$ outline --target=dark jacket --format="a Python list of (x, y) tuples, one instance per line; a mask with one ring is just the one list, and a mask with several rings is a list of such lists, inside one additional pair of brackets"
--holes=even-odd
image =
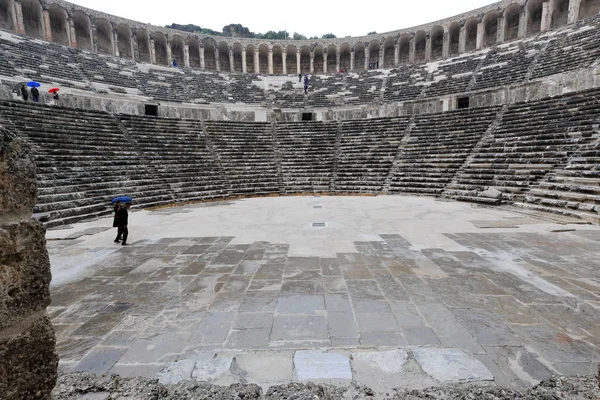
[(29, 99), (28, 98), (29, 93), (27, 89), (23, 86), (22, 88), (21, 86), (21, 94), (23, 99), (25, 100)]
[(115, 205), (114, 210), (114, 216), (113, 223), (113, 227), (117, 227), (120, 225), (118, 224), (119, 218), (118, 214), (120, 207), (117, 205)]
[(31, 90), (31, 95), (34, 97), (39, 97), (39, 92), (37, 88), (33, 87)]
[(126, 208), (127, 207), (122, 207), (118, 210), (117, 214), (118, 222), (118, 226), (127, 226), (128, 224), (128, 212)]

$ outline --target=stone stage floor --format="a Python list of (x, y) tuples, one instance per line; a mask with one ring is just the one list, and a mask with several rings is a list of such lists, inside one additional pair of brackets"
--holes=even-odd
[[(54, 278), (49, 313), (55, 326), (62, 370), (156, 377), (165, 383), (194, 379), (225, 385), (238, 382), (258, 383), (264, 386), (292, 381), (325, 381), (343, 383), (353, 379), (382, 393), (394, 387), (416, 388), (450, 382), (491, 381), (522, 390), (556, 373), (567, 375), (594, 373), (600, 353), (600, 228), (552, 216), (528, 215), (517, 209), (476, 207), (465, 203), (437, 201), (429, 198), (383, 196), (379, 197), (298, 197), (253, 199), (135, 212), (130, 217), (130, 247), (115, 245), (111, 218), (79, 224), (69, 229), (48, 231), (47, 237)], [(326, 227), (313, 227), (313, 223), (325, 223)]]

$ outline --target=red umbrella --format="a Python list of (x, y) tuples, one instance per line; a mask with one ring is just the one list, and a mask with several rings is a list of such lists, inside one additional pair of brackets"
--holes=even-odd
[(55, 93), (59, 91), (61, 89), (57, 88), (52, 88), (47, 91), (50, 93)]

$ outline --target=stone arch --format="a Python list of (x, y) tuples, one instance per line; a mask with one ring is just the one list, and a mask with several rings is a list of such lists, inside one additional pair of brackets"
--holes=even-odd
[(178, 35), (174, 35), (170, 37), (171, 59), (167, 61), (171, 65), (175, 64), (180, 67), (184, 67), (185, 62), (184, 59), (184, 50), (185, 44), (183, 37)]
[(163, 65), (169, 65), (168, 55), (167, 48), (167, 39), (165, 35), (161, 32), (155, 32), (153, 35), (154, 42), (154, 46), (155, 58), (156, 64)]
[(230, 50), (229, 45), (225, 42), (221, 41), (223, 42), (219, 42), (218, 47), (219, 61), (220, 67), (220, 71), (228, 72), (231, 71), (230, 58)]
[(15, 22), (15, 15), (14, 0), (0, 0), (0, 29), (12, 31), (16, 31)]
[(323, 74), (324, 72), (324, 50), (322, 46), (318, 45), (314, 47), (313, 52), (313, 63), (314, 73), (317, 74)]
[(521, 7), (518, 3), (514, 3), (505, 8), (504, 15), (504, 20), (505, 28), (504, 37), (504, 41), (509, 41), (514, 40), (518, 38), (521, 11)]
[(283, 51), (281, 45), (274, 45), (272, 49), (273, 57), (273, 74), (278, 75), (282, 75), (283, 73)]
[(473, 17), (465, 22), (465, 51), (468, 52), (475, 50), (477, 47), (477, 34), (478, 22), (477, 18)]
[(239, 72), (239, 73), (243, 72), (243, 48), (240, 42), (235, 42), (232, 48), (233, 52), (233, 68), (234, 72)]
[(204, 41), (204, 60), (205, 70), (216, 71), (217, 67), (216, 60), (216, 42), (212, 38), (208, 38), (208, 39)]
[(201, 68), (200, 49), (200, 42), (198, 38), (193, 36), (187, 38), (187, 42), (189, 55), (189, 64), (191, 68)]
[(302, 46), (300, 50), (300, 55), (301, 73), (305, 74), (306, 73), (310, 73), (310, 63), (311, 55), (310, 48), (307, 46)]
[(22, 7), (23, 22), (26, 35), (35, 38), (44, 39), (43, 14), (42, 6), (39, 0), (20, 0)]
[(286, 49), (286, 61), (287, 73), (289, 74), (293, 74), (295, 75), (300, 73), (300, 71), (298, 71), (297, 64), (297, 50), (296, 46), (292, 45), (288, 45)]
[(414, 38), (415, 44), (414, 46), (415, 52), (414, 56), (415, 62), (421, 62), (425, 61), (426, 45), (427, 40), (426, 33), (421, 30), (416, 33)]
[(410, 36), (407, 34), (401, 35), (398, 41), (399, 53), (399, 60), (400, 64), (406, 64), (410, 62)]
[(97, 51), (100, 53), (114, 55), (113, 32), (113, 26), (108, 20), (104, 19), (96, 19), (95, 23), (97, 35)]
[(263, 74), (268, 74), (268, 64), (269, 50), (268, 45), (264, 44), (260, 44), (259, 47), (259, 69), (258, 73)]
[(570, 0), (550, 0), (550, 8), (552, 11), (551, 17), (551, 21), (550, 25), (552, 29), (555, 29), (567, 25), (568, 21), (569, 6)]
[(492, 11), (483, 16), (483, 25), (484, 31), (483, 46), (486, 47), (492, 46), (497, 43), (498, 29), (498, 20), (500, 16), (500, 13), (496, 11)]
[(580, 4), (579, 13), (578, 19), (584, 19), (592, 17), (600, 13), (600, 0), (582, 0)]
[(132, 32), (131, 28), (127, 25), (121, 23), (117, 27), (117, 45), (119, 52), (120, 57), (133, 59), (134, 57), (132, 43)]
[(365, 53), (366, 47), (364, 43), (357, 43), (354, 47), (354, 56), (355, 60), (354, 65), (355, 70), (364, 70), (365, 68)]
[(327, 69), (328, 73), (334, 73), (338, 72), (337, 69), (338, 62), (337, 57), (337, 47), (334, 45), (329, 45), (327, 49)]
[(443, 54), (444, 38), (444, 28), (441, 26), (436, 26), (431, 29), (430, 35), (431, 45), (431, 59), (433, 60), (442, 58)]
[(58, 43), (66, 46), (70, 46), (70, 26), (68, 20), (69, 17), (67, 11), (56, 3), (53, 3), (48, 8), (48, 12), (50, 20), (50, 26), (51, 30), (52, 42)]
[(139, 61), (142, 62), (151, 63), (150, 36), (148, 31), (138, 27), (135, 31), (135, 35), (136, 39), (138, 52), (137, 56)]
[(340, 69), (344, 71), (349, 71), (351, 68), (351, 54), (352, 50), (350, 44), (346, 43), (343, 43), (340, 47)]
[(455, 22), (450, 25), (448, 29), (449, 51), (449, 56), (458, 55), (460, 51), (460, 31), (461, 27), (459, 22)]
[(530, 35), (531, 34), (539, 33), (541, 30), (541, 24), (543, 9), (543, 4), (544, 0), (531, 0), (526, 3), (527, 17), (526, 34)]
[(246, 47), (246, 71), (249, 73), (258, 73), (255, 69), (255, 52), (256, 50), (254, 46), (250, 44), (249, 43)]
[(394, 66), (395, 62), (395, 39), (392, 37), (387, 37), (383, 43), (384, 61), (383, 68), (390, 68)]
[(369, 44), (368, 51), (369, 54), (368, 59), (369, 67), (370, 69), (375, 68), (379, 68), (379, 59), (380, 49), (381, 47), (379, 41), (374, 40)]
[(80, 10), (77, 10), (72, 13), (72, 18), (74, 26), (76, 43), (78, 48), (89, 51), (94, 51), (92, 29), (92, 24), (89, 16)]

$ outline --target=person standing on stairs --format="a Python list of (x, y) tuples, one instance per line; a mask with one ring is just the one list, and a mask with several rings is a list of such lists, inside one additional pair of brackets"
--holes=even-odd
[(118, 213), (117, 212), (118, 218), (118, 224), (119, 232), (122, 236), (122, 241), (121, 245), (124, 246), (129, 245), (127, 244), (128, 234), (128, 211), (132, 203), (125, 203), (125, 205), (120, 207)]
[(36, 87), (32, 87), (31, 90), (31, 94), (33, 102), (38, 103), (39, 101), (39, 91)]
[(29, 93), (25, 85), (24, 84), (21, 88), (21, 94), (23, 101), (27, 102), (28, 101)]
[(118, 228), (117, 238), (113, 241), (116, 243), (120, 242), (123, 239), (121, 238), (122, 234), (119, 224), (119, 212), (122, 202), (119, 201), (115, 204), (114, 211), (113, 228)]
[(304, 78), (304, 93), (306, 96), (308, 92), (309, 80), (309, 76), (307, 73)]

